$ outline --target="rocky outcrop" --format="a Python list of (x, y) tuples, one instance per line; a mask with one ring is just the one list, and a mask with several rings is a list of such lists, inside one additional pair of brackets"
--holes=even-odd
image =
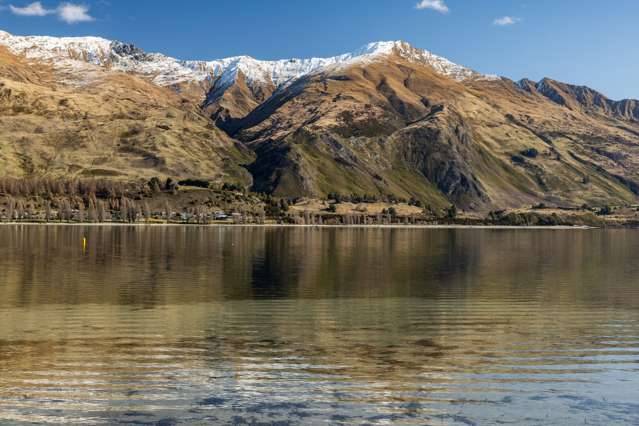
[(466, 208), (478, 207), (489, 203), (490, 200), (483, 185), (473, 173), (473, 162), (479, 160), (479, 156), (476, 151), (481, 148), (472, 138), (472, 130), (459, 114), (449, 109), (443, 109), (428, 116), (422, 120), (393, 134), (392, 139), (397, 148), (398, 161), (404, 162), (424, 175), (427, 180), (435, 185), (447, 198), (457, 205)]

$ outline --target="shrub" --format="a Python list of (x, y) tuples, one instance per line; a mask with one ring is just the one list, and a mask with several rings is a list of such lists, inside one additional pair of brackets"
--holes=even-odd
[(520, 152), (521, 155), (525, 157), (532, 158), (536, 158), (539, 154), (538, 150), (534, 148), (528, 148)]
[(601, 216), (606, 216), (612, 214), (612, 210), (610, 206), (606, 205), (601, 208), (600, 209), (597, 214)]
[(167, 190), (174, 190), (176, 185), (172, 178), (168, 177), (166, 180), (164, 188)]
[(410, 206), (414, 206), (420, 208), (424, 207), (422, 201), (411, 197), (408, 203)]
[(156, 193), (161, 191), (161, 183), (159, 178), (157, 177), (152, 177), (148, 182), (147, 184), (151, 190), (152, 192)]
[(333, 200), (337, 203), (340, 203), (345, 200), (344, 199), (343, 195), (337, 192), (332, 192), (327, 194), (327, 199), (329, 200)]
[(237, 192), (243, 192), (244, 188), (240, 185), (235, 183), (224, 183), (222, 187), (223, 192), (224, 191)]
[(370, 194), (366, 194), (363, 199), (365, 203), (375, 203), (379, 201), (379, 198), (375, 195)]
[(446, 214), (447, 218), (451, 219), (455, 219), (457, 215), (457, 209), (455, 205), (453, 204), (446, 210)]
[(525, 162), (525, 158), (519, 155), (514, 155), (512, 156), (511, 157), (511, 161), (516, 164), (524, 164)]
[(129, 129), (128, 130), (121, 133), (121, 138), (124, 139), (136, 136), (142, 133), (142, 129), (138, 127), (133, 127)]
[(183, 179), (185, 180), (181, 180), (177, 183), (181, 186), (206, 188), (209, 188), (210, 184), (210, 182), (205, 180), (195, 179)]
[(505, 210), (493, 210), (495, 211), (490, 211), (487, 217), (489, 221), (497, 222), (501, 221), (504, 217), (506, 212)]
[(265, 212), (267, 216), (276, 218), (281, 216), (282, 214), (282, 210), (279, 203), (274, 200), (270, 200), (270, 201), (266, 206), (266, 212)]

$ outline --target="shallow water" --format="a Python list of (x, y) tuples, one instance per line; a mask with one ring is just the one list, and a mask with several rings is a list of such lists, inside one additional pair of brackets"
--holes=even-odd
[(0, 225), (0, 424), (35, 422), (94, 424), (221, 424), (262, 423), (323, 424), (639, 424), (639, 230), (463, 230), (220, 228), (210, 227), (106, 227)]

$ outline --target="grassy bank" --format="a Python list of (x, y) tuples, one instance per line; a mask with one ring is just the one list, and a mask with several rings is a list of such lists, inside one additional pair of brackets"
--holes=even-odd
[(213, 189), (208, 182), (193, 181), (177, 183), (154, 180), (144, 183), (126, 185), (115, 182), (90, 180), (84, 181), (12, 180), (3, 179), (0, 189), (0, 221), (15, 223), (78, 223), (201, 225), (270, 225), (356, 226), (483, 227), (574, 227), (639, 227), (639, 213), (635, 207), (627, 206), (589, 208), (588, 206), (574, 207), (531, 206), (526, 208), (481, 212), (461, 211), (451, 205), (445, 208), (437, 208), (414, 199), (406, 200), (390, 197), (383, 199), (369, 195), (350, 195), (330, 194), (328, 199), (272, 197), (268, 195), (247, 192), (242, 188), (230, 184)]

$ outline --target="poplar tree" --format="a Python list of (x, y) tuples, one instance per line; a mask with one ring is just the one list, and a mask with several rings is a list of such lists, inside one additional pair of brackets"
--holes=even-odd
[(44, 204), (45, 210), (45, 222), (50, 222), (52, 216), (51, 205), (50, 201), (45, 201), (45, 206)]
[(98, 220), (97, 215), (97, 213), (95, 203), (92, 199), (89, 199), (89, 204), (87, 213), (88, 215), (88, 221), (93, 223), (97, 221)]
[[(150, 209), (148, 203), (145, 201), (143, 204), (143, 214), (146, 221), (147, 222), (149, 222), (151, 215)], [(159, 186), (158, 187), (159, 189)]]
[(15, 202), (12, 197), (8, 196), (8, 202), (7, 213), (8, 221), (10, 222), (14, 220), (15, 210)]
[(106, 215), (104, 203), (105, 202), (99, 201), (97, 203), (97, 218), (98, 222), (105, 222), (106, 220)]
[(119, 211), (120, 221), (122, 222), (126, 222), (127, 220), (128, 206), (128, 200), (124, 197), (123, 196), (120, 200)]
[(85, 218), (85, 206), (83, 201), (80, 201), (78, 205), (78, 214), (77, 219), (80, 223), (84, 222)]

